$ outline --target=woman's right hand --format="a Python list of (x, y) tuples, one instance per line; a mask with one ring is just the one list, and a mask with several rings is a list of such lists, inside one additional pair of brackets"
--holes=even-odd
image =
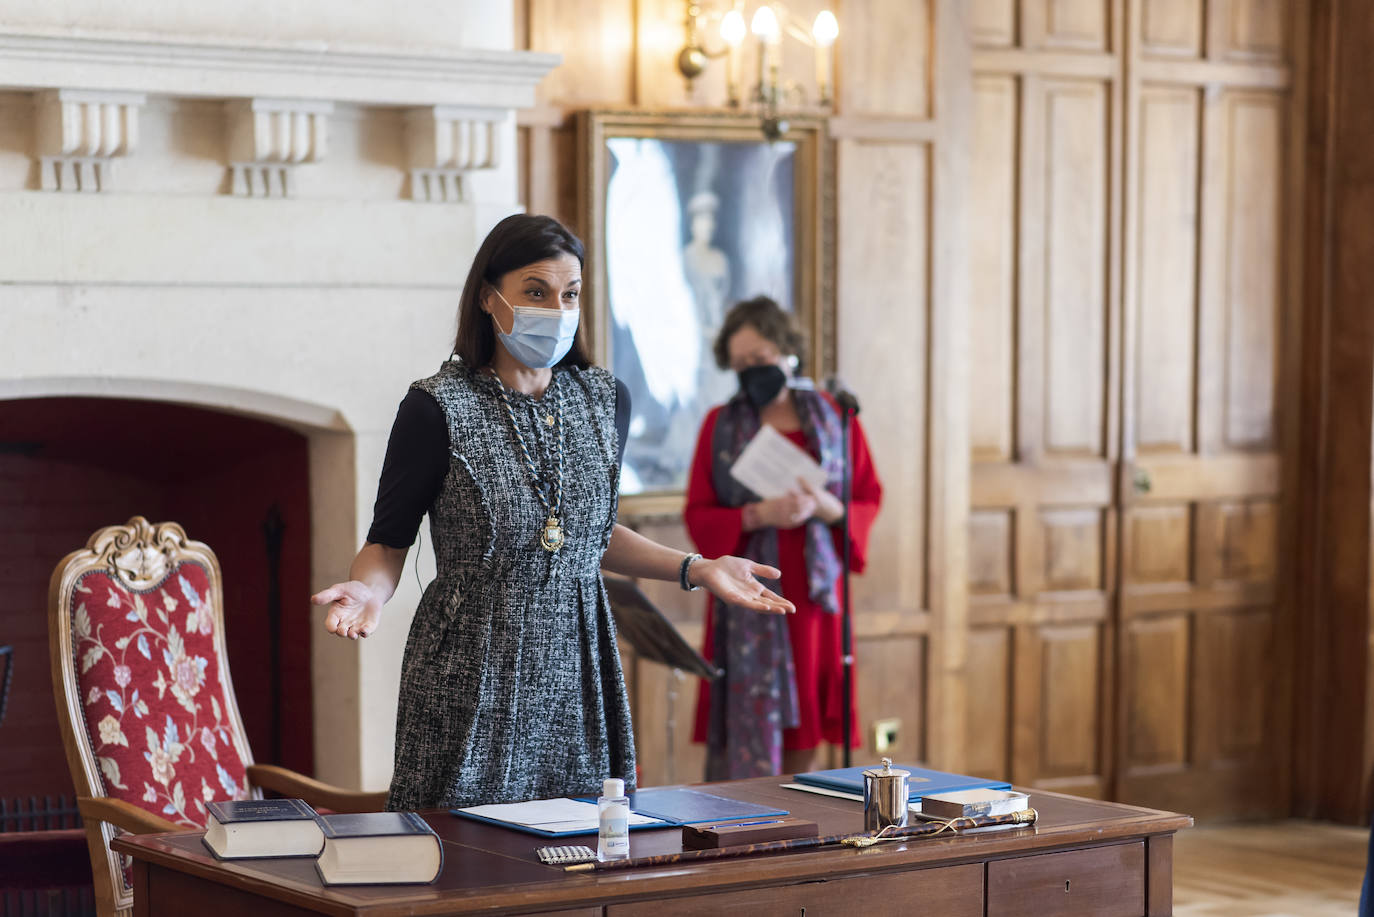
[(746, 529), (753, 530), (768, 527), (783, 529), (791, 529), (802, 525), (816, 513), (817, 503), (814, 497), (793, 489), (781, 497), (766, 499), (750, 505), (752, 519), (746, 519)]
[(369, 636), (377, 628), (383, 603), (366, 583), (355, 580), (333, 585), (312, 596), (312, 604), (329, 606), (325, 624), (326, 630), (341, 637), (352, 639)]

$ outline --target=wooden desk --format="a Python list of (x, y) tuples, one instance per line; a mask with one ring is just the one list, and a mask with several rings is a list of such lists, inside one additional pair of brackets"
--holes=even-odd
[[(1188, 816), (1034, 791), (1030, 797), (1041, 818), (1035, 827), (883, 844), (864, 849), (834, 847), (613, 872), (572, 874), (538, 863), (534, 848), (550, 843), (595, 842), (595, 836), (554, 841), (436, 812), (424, 813), (445, 844), (445, 866), (437, 883), (427, 886), (323, 887), (309, 859), (215, 861), (194, 832), (118, 838), (113, 848), (133, 856), (137, 917), (247, 915), (251, 917), (316, 914), (380, 917), (407, 914), (559, 914), (568, 917), (670, 917), (687, 914), (906, 915), (915, 913), (960, 917), (1038, 914), (1149, 917), (1172, 914), (1172, 834), (1193, 822)], [(769, 803), (816, 822), (822, 835), (862, 831), (862, 811), (859, 803), (785, 789), (776, 777), (710, 785), (718, 795)], [(633, 857), (681, 851), (681, 829), (631, 832)]]

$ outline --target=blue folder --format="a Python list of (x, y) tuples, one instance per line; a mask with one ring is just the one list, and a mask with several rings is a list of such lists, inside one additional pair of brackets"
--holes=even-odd
[[(479, 821), (528, 834), (552, 838), (594, 834), (598, 834), (598, 826), (583, 829), (560, 831), (553, 831), (467, 812), (455, 808), (450, 810), (451, 814), (464, 818)], [(674, 825), (659, 823), (632, 824), (627, 827), (631, 831), (650, 829), (660, 829), (674, 827)]]
[(720, 822), (748, 818), (784, 816), (789, 812), (774, 807), (731, 799), (692, 789), (668, 787), (639, 790), (629, 797), (631, 811), (678, 825), (689, 825)]
[[(663, 823), (630, 825), (629, 830), (656, 829), (695, 824), (723, 822), (752, 818), (783, 816), (789, 814), (786, 810), (727, 798), (696, 790), (672, 787), (641, 790), (629, 796), (631, 812), (658, 819)], [(466, 812), (456, 808), (450, 810), (452, 814), (544, 837), (561, 837), (597, 833), (596, 826), (585, 829), (556, 832)], [(595, 797), (577, 797), (577, 801), (595, 803)]]
[[(908, 771), (909, 802), (917, 802), (925, 795), (976, 789), (1010, 789), (1010, 783), (949, 773), (903, 764), (892, 764), (893, 769)], [(881, 764), (810, 772), (795, 775), (795, 781), (802, 784), (844, 792), (862, 795), (864, 790), (863, 771), (868, 770), (881, 770)]]

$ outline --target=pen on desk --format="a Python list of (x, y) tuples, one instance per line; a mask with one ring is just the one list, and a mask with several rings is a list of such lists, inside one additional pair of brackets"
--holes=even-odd
[(781, 819), (770, 819), (766, 820), (747, 822), (727, 822), (714, 824), (709, 826), (710, 829), (730, 828), (739, 827), (758, 826), (776, 824), (780, 823)]

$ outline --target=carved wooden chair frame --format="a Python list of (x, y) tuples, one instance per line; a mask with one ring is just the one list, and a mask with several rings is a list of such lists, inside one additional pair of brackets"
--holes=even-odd
[(357, 792), (334, 787), (279, 766), (255, 764), (248, 746), (229, 671), (223, 624), (223, 597), (220, 565), (209, 545), (188, 539), (182, 527), (173, 521), (154, 524), (137, 515), (123, 525), (102, 528), (90, 537), (85, 548), (71, 553), (58, 563), (50, 580), (49, 613), (51, 668), (59, 724), (86, 831), (98, 910), (101, 915), (124, 915), (132, 913), (133, 895), (124, 885), (120, 857), (108, 847), (117, 830), (135, 834), (158, 833), (187, 830), (135, 805), (104, 795), (104, 783), (84, 720), (72, 641), (72, 594), (79, 578), (94, 569), (108, 573), (131, 591), (152, 588), (183, 560), (201, 564), (207, 572), (214, 617), (214, 638), (228, 719), (233, 725), (235, 747), (245, 765), (253, 797), (261, 797), (264, 788), (283, 796), (302, 798), (316, 807), (344, 812), (378, 811), (386, 805), (386, 792)]

